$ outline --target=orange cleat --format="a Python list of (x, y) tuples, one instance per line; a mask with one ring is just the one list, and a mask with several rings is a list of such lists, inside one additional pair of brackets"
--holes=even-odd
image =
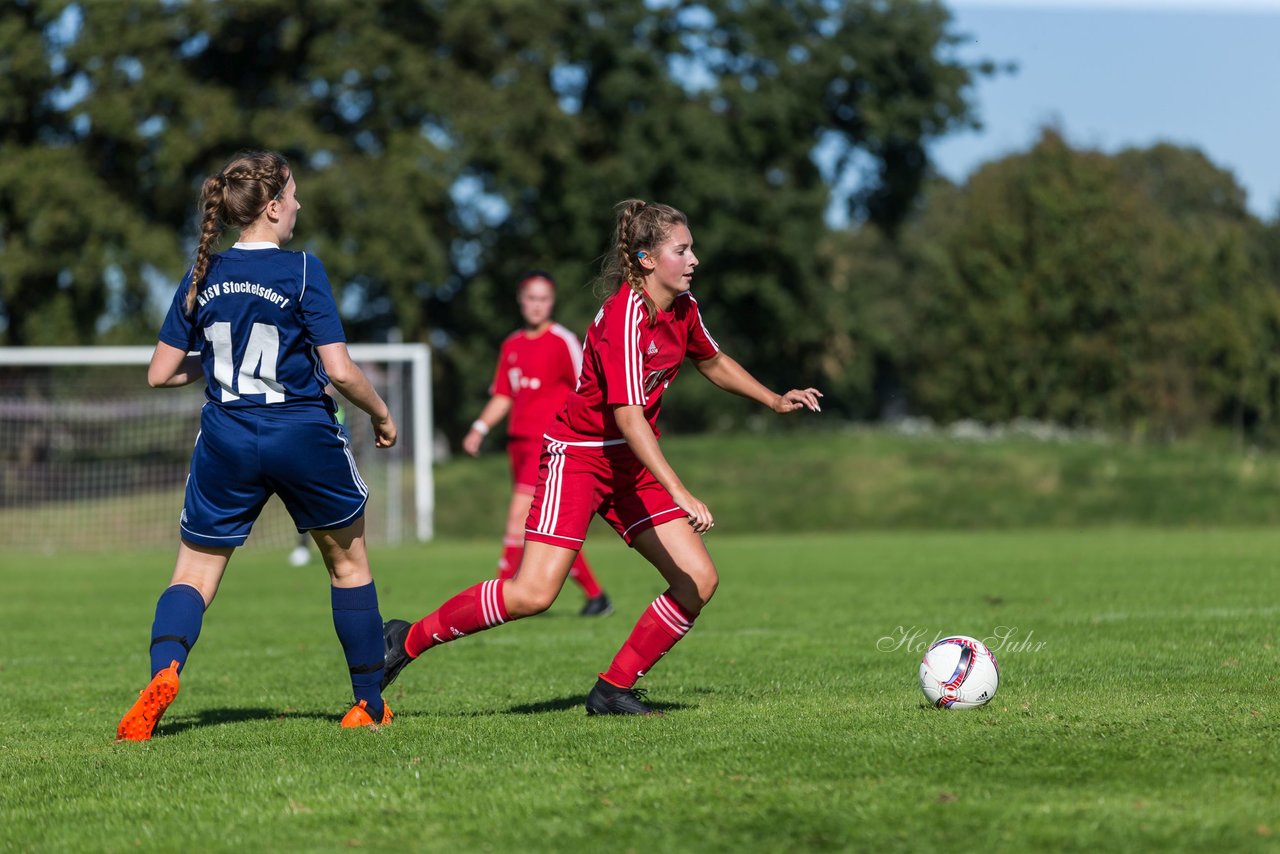
[(385, 725), (391, 722), (393, 718), (393, 714), (389, 705), (384, 700), (384, 711), (380, 722), (376, 722), (366, 710), (367, 700), (361, 700), (350, 709), (342, 719), (341, 724), (342, 728), (351, 728), (372, 727), (376, 729), (378, 725)]
[(117, 727), (116, 741), (142, 741), (149, 740), (165, 711), (177, 696), (179, 688), (178, 661), (173, 660), (169, 666), (158, 672), (140, 693), (138, 699), (125, 714)]

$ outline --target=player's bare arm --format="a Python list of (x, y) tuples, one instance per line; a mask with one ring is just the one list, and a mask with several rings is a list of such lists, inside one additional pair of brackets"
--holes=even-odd
[(759, 382), (744, 368), (725, 353), (720, 352), (708, 359), (695, 362), (696, 367), (711, 382), (722, 389), (765, 405), (782, 415), (803, 408), (816, 412), (821, 412), (819, 400), (823, 395), (816, 388), (794, 389), (780, 395), (772, 391)]
[(346, 343), (338, 342), (317, 347), (316, 350), (333, 385), (348, 400), (370, 416), (375, 435), (375, 445), (379, 448), (393, 447), (397, 439), (397, 427), (386, 404), (360, 368), (352, 361)]
[(471, 426), (462, 443), (464, 451), (473, 457), (477, 456), (484, 439), (493, 427), (500, 423), (510, 412), (513, 402), (510, 396), (495, 393), (489, 400), (476, 420)]
[(183, 386), (204, 378), (199, 353), (189, 355), (186, 351), (158, 341), (148, 369), (148, 382), (151, 388), (167, 388)]
[(614, 408), (615, 419), (628, 445), (638, 458), (669, 493), (677, 505), (688, 514), (691, 526), (698, 533), (705, 533), (715, 525), (710, 509), (687, 490), (666, 459), (641, 406), (637, 405), (621, 405)]

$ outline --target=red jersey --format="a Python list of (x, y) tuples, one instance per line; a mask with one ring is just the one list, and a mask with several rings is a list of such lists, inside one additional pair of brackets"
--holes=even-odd
[(512, 398), (512, 406), (509, 417), (508, 433), (512, 438), (540, 437), (563, 406), (566, 397), (572, 392), (582, 366), (582, 348), (577, 339), (568, 329), (554, 322), (545, 332), (531, 338), (522, 330), (518, 330), (506, 338), (501, 346), (496, 370), (490, 393)]
[(669, 310), (657, 313), (656, 323), (650, 325), (642, 297), (625, 285), (602, 306), (588, 331), (581, 375), (576, 388), (546, 435), (552, 440), (573, 445), (613, 445), (625, 442), (615, 421), (614, 405), (641, 405), (656, 436), (659, 432), (656, 424), (662, 395), (677, 374), (686, 356), (701, 361), (716, 355), (720, 349), (703, 324), (696, 301), (688, 291), (677, 296)]

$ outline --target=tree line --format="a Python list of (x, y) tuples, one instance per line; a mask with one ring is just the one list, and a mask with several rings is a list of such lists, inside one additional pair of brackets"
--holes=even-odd
[[(727, 349), (773, 387), (816, 384), (828, 391), (823, 410), (857, 419), (906, 410), (941, 419), (1030, 417), (1172, 435), (1218, 423), (1261, 432), (1275, 421), (1276, 229), (1249, 216), (1236, 181), (1193, 151), (1165, 146), (1111, 155), (1075, 150), (1052, 130), (1030, 151), (990, 164), (959, 187), (933, 176), (926, 154), (930, 142), (978, 123), (974, 82), (1008, 68), (956, 58), (959, 34), (943, 4), (914, 0), (662, 0), (495, 0), (347, 3), (330, 0), (159, 3), (151, 0), (14, 0), (0, 9), (0, 344), (151, 343), (158, 320), (154, 311), (191, 261), (198, 182), (243, 146), (281, 149), (296, 167), (303, 209), (295, 243), (322, 257), (334, 282), (351, 340), (426, 340), (436, 351), (439, 420), (453, 433), (465, 427), (484, 397), (499, 339), (518, 322), (512, 287), (522, 269), (547, 268), (561, 281), (559, 319), (584, 330), (600, 299), (591, 287), (619, 199), (637, 197), (666, 201), (688, 212), (704, 267), (698, 288), (709, 326)], [(703, 430), (744, 413), (689, 381), (676, 384), (671, 427)], [(833, 206), (846, 211), (853, 226), (833, 230), (826, 216)]]
[(1276, 437), (1280, 416), (1280, 222), (1261, 222), (1247, 210), (1245, 193), (1232, 175), (1193, 149), (1164, 144), (1107, 154), (1073, 148), (1056, 129), (1045, 129), (1031, 149), (987, 164), (960, 187), (938, 182), (894, 243), (869, 229), (830, 235), (824, 250), (833, 263), (828, 285), (849, 322), (844, 346), (856, 350), (862, 369), (835, 369), (829, 383), (843, 385), (843, 399), (860, 402), (861, 414), (874, 415), (900, 395), (916, 412), (944, 421), (965, 417), (1000, 423), (1019, 417), (1118, 430), (1137, 436), (1171, 438), (1223, 427), (1264, 440)]

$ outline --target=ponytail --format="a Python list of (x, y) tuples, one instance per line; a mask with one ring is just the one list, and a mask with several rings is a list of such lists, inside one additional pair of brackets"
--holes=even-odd
[(228, 225), (242, 229), (252, 224), (261, 214), (271, 200), (279, 197), (288, 183), (290, 172), (288, 161), (279, 153), (267, 151), (253, 151), (240, 153), (218, 173), (205, 179), (202, 185), (200, 198), (201, 212), (199, 239), (185, 302), (186, 314), (193, 315), (197, 301), (196, 297), (208, 273), (210, 257), (214, 247)]
[(185, 300), (186, 315), (190, 316), (194, 313), (197, 292), (203, 283), (208, 271), (209, 257), (214, 246), (225, 228), (225, 223), (221, 215), (221, 211), (225, 203), (227, 184), (225, 174), (221, 172), (204, 180), (201, 193), (201, 212), (200, 232), (195, 261), (192, 268), (189, 287)]

